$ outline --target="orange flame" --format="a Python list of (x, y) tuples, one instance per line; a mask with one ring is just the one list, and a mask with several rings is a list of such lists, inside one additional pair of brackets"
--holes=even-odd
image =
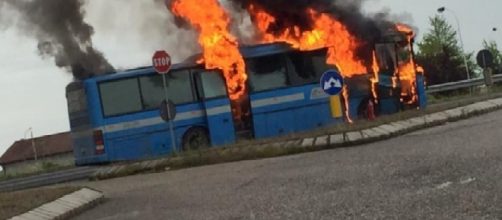
[[(398, 75), (401, 82), (402, 90), (401, 97), (408, 97), (406, 103), (409, 104), (415, 104), (418, 102), (417, 83), (416, 77), (418, 71), (424, 69), (417, 65), (412, 56), (406, 61), (399, 64), (398, 71), (399, 71)], [(402, 24), (396, 24), (396, 28), (400, 33), (406, 34), (407, 38), (408, 48), (411, 55), (413, 37), (415, 37), (415, 33), (412, 28), (406, 25)], [(402, 99), (403, 101), (406, 99)]]
[[(290, 44), (294, 47), (305, 51), (328, 47), (327, 63), (336, 66), (344, 78), (365, 74), (369, 71), (362, 60), (356, 57), (355, 52), (361, 43), (356, 37), (351, 34), (345, 25), (336, 19), (326, 14), (320, 13), (312, 9), (307, 10), (310, 16), (313, 26), (311, 30), (301, 32), (299, 26), (294, 26), (287, 28), (280, 33), (270, 33), (269, 28), (277, 21), (274, 17), (256, 5), (251, 5), (248, 10), (261, 37), (262, 42), (266, 43), (279, 42), (285, 42)], [(342, 94), (345, 101), (346, 113), (347, 122), (352, 123), (349, 113), (349, 89), (345, 87)]]
[(409, 38), (413, 38), (415, 37), (415, 33), (413, 29), (407, 25), (399, 23), (397, 23), (396, 26), (397, 31), (405, 34), (409, 36), (411, 37)]
[(313, 24), (312, 30), (301, 32), (299, 26), (294, 26), (287, 28), (280, 33), (269, 33), (269, 29), (277, 20), (268, 13), (257, 6), (251, 5), (248, 10), (253, 18), (257, 29), (261, 35), (261, 39), (263, 43), (282, 42), (286, 42), (301, 50), (312, 50), (327, 47), (329, 48), (328, 52), (327, 63), (333, 65), (337, 66), (339, 70), (344, 77), (350, 77), (356, 75), (366, 74), (368, 71), (363, 61), (357, 58), (354, 52), (360, 44), (359, 40), (350, 33), (345, 25), (334, 18), (326, 14), (320, 13), (312, 9), (307, 10), (312, 20)]
[(379, 77), (380, 69), (375, 51), (373, 51), (373, 56), (372, 58), (373, 62), (372, 67), (374, 76), (373, 77), (371, 80), (372, 96), (373, 94), (374, 102), (377, 103), (378, 103), (378, 94), (377, 90), (378, 88), (378, 84), (380, 81)]
[(345, 108), (345, 113), (347, 122), (351, 124), (353, 123), (353, 121), (350, 116), (350, 108), (349, 101), (350, 97), (349, 90), (347, 85), (344, 85), (343, 88), (342, 92), (342, 96), (344, 100)]
[(418, 99), (417, 93), (416, 90), (416, 75), (415, 68), (413, 62), (407, 62), (409, 63), (404, 63), (399, 66), (399, 77), (401, 82), (402, 90), (401, 89), (403, 98), (404, 97), (409, 96), (412, 98), (407, 102), (407, 104), (411, 104), (415, 103)]
[(203, 50), (203, 58), (206, 68), (211, 69), (220, 69), (224, 74), (226, 81), (230, 99), (236, 100), (245, 94), (247, 76), (245, 70), (245, 65), (244, 60), (239, 50), (239, 45), (236, 38), (229, 31), (230, 18), (217, 0), (175, 0), (171, 6), (174, 14), (183, 18), (190, 22), (199, 33), (199, 43)]

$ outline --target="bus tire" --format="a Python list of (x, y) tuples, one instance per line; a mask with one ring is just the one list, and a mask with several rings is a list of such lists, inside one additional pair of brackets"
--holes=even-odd
[(195, 128), (190, 128), (184, 135), (183, 137), (182, 144), (183, 151), (197, 150), (209, 147), (210, 143), (209, 133), (206, 128), (198, 127), (193, 127)]

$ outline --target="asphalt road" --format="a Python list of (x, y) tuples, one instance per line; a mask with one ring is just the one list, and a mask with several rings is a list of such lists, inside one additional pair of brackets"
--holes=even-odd
[(108, 201), (76, 218), (79, 219), (306, 219), (502, 219), (502, 110), (479, 117), (413, 133), (389, 140), (361, 146), (269, 159), (232, 163), (115, 179), (84, 184), (105, 192)]

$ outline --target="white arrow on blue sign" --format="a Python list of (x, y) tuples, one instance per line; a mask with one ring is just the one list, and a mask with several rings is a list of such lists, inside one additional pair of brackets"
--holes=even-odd
[(335, 70), (329, 70), (322, 75), (320, 84), (325, 93), (332, 96), (339, 95), (343, 89), (343, 87), (344, 83), (343, 78), (339, 72)]

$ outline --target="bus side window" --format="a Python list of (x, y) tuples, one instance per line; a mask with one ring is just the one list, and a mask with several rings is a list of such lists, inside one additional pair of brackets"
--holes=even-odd
[(320, 80), (323, 74), (327, 71), (331, 69), (338, 69), (333, 65), (327, 64), (327, 50), (322, 50), (318, 51), (314, 51), (311, 53), (311, 57), (315, 75), (316, 81), (317, 79), (316, 83)]
[(142, 107), (141, 99), (138, 84), (138, 78), (129, 78), (129, 79), (107, 82), (100, 83), (99, 87), (104, 116), (106, 117), (141, 111)]
[(287, 82), (286, 69), (284, 58), (282, 55), (271, 55), (261, 57), (251, 58), (246, 61), (248, 76), (249, 74), (249, 79), (250, 91), (256, 92), (268, 90), (285, 87), (287, 86)]
[(209, 99), (222, 97), (226, 97), (227, 95), (226, 86), (223, 77), (219, 72), (215, 71), (200, 71), (200, 78), (202, 86), (203, 87), (198, 89), (202, 89), (201, 94), (205, 99)]
[(288, 67), (288, 73), (291, 85), (295, 86), (313, 83), (315, 80), (316, 82), (315, 75), (312, 60), (305, 56), (304, 52), (293, 52), (288, 55), (286, 60)]
[[(166, 75), (167, 85), (167, 91), (169, 99), (176, 104), (184, 104), (194, 102), (195, 99), (193, 95), (192, 84), (190, 78), (190, 72), (187, 70), (183, 70), (179, 71), (175, 71), (171, 72)], [(146, 76), (140, 78), (141, 92), (143, 100), (144, 108), (148, 110), (158, 108), (160, 104), (165, 98), (165, 94), (163, 84), (163, 80), (161, 75), (155, 74), (157, 75)]]
[(288, 64), (288, 71), (291, 84), (295, 86), (316, 83), (319, 81), (323, 73), (330, 69), (334, 68), (336, 67), (330, 67), (326, 62), (326, 55), (327, 51), (324, 49), (322, 50), (310, 51), (294, 52), (289, 54), (287, 62)]

